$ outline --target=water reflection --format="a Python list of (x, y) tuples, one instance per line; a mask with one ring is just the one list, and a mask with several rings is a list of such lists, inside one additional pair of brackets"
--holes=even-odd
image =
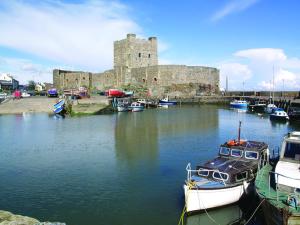
[(236, 224), (240, 224), (240, 221), (243, 220), (243, 214), (241, 210), (238, 205), (229, 205), (231, 206), (224, 207), (220, 209), (209, 210), (209, 211), (189, 216), (186, 219), (186, 225), (198, 225), (202, 224), (209, 225), (213, 225), (217, 224), (221, 225)]
[(132, 163), (137, 162), (142, 159), (146, 159), (151, 161), (156, 159), (158, 150), (158, 133), (156, 113), (152, 113), (149, 111), (147, 112), (138, 112), (134, 113), (128, 112), (122, 112), (118, 113), (115, 126), (115, 145), (116, 155), (117, 159), (122, 161), (126, 160), (127, 162)]

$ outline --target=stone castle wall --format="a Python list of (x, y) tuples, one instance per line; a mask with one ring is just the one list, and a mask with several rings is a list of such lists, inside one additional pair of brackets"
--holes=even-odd
[(173, 65), (158, 65), (157, 48), (157, 38), (151, 37), (147, 40), (139, 39), (133, 34), (128, 34), (126, 39), (114, 42), (114, 69), (105, 71), (102, 73), (93, 73), (78, 71), (53, 70), (53, 83), (56, 88), (61, 89), (77, 88), (81, 86), (85, 86), (91, 90), (105, 90), (109, 88), (119, 88), (125, 85), (135, 85), (142, 86), (149, 90), (152, 96), (163, 96), (165, 95), (183, 97), (191, 97), (200, 94), (208, 95), (218, 93), (219, 89), (219, 70), (215, 68), (199, 66)]
[(78, 71), (71, 71), (61, 70), (55, 69), (53, 72), (53, 81), (54, 87), (58, 88), (59, 89), (67, 89), (74, 88), (85, 87), (89, 88), (91, 86), (92, 74), (93, 73)]

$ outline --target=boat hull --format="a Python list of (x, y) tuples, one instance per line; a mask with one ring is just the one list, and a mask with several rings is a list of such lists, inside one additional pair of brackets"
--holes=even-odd
[(272, 115), (271, 113), (270, 118), (271, 120), (278, 121), (285, 121), (289, 120), (289, 117), (287, 116), (282, 116)]
[(165, 101), (159, 100), (159, 105), (175, 105), (178, 103), (175, 101)]
[(223, 206), (231, 204), (237, 202), (241, 197), (244, 193), (247, 188), (248, 188), (249, 184), (250, 183), (246, 182), (245, 183), (237, 186), (214, 189), (191, 189), (186, 185), (184, 185), (185, 200), (187, 213), (188, 212), (199, 211)]
[(63, 112), (64, 108), (62, 104), (61, 106), (55, 108), (53, 111), (55, 114), (59, 114)]
[(230, 107), (235, 108), (239, 108), (242, 109), (240, 108), (244, 109), (247, 108), (248, 105), (246, 103), (240, 104), (234, 103), (230, 103)]
[(144, 110), (144, 107), (132, 107), (131, 110), (133, 112), (139, 112)]
[(126, 106), (118, 106), (117, 108), (118, 112), (125, 112), (129, 111), (128, 107)]
[(264, 201), (261, 206), (263, 211), (264, 216), (266, 225), (293, 225), (300, 224), (300, 214), (299, 216), (293, 215), (289, 215), (288, 211), (284, 210), (285, 209), (278, 208), (272, 204), (262, 196), (261, 196), (258, 194), (260, 201)]

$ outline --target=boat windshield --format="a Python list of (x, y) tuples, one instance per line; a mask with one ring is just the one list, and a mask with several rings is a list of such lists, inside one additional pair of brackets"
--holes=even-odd
[(239, 173), (236, 175), (236, 179), (237, 181), (241, 181), (247, 179), (247, 171), (246, 171)]
[(286, 145), (284, 155), (285, 158), (290, 158), (296, 160), (300, 160), (300, 143), (286, 142)]
[(225, 147), (220, 147), (220, 149), (219, 153), (222, 155), (229, 155), (230, 153), (230, 149)]
[(214, 178), (218, 180), (222, 180), (227, 181), (229, 176), (227, 175), (229, 174), (225, 173), (216, 171), (213, 173), (213, 178)]
[(208, 176), (209, 175), (209, 171), (205, 169), (201, 169), (201, 167), (198, 171), (198, 175), (201, 176)]
[(258, 152), (252, 151), (245, 151), (245, 158), (250, 159), (258, 159)]
[(243, 153), (243, 151), (238, 149), (232, 149), (231, 152), (231, 156), (236, 157), (242, 157)]

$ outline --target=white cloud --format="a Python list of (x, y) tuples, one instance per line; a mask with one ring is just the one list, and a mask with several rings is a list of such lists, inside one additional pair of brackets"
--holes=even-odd
[(229, 89), (232, 90), (241, 90), (242, 88), (243, 82), (247, 81), (247, 80), (251, 79), (252, 75), (252, 72), (248, 66), (248, 65), (241, 64), (236, 62), (224, 62), (226, 63), (221, 63), (219, 67), (220, 69), (221, 82), (221, 86), (225, 88), (226, 81), (226, 77), (228, 77)]
[[(252, 77), (246, 82), (249, 88), (253, 90), (269, 90), (273, 89), (273, 74), (275, 78), (274, 82), (275, 90), (297, 90), (300, 86), (300, 59), (294, 57), (292, 58), (287, 56), (283, 49), (269, 48), (259, 48), (255, 49), (249, 49), (238, 51), (233, 54), (234, 57), (233, 62), (240, 64), (239, 63), (243, 62), (252, 73)], [(234, 67), (236, 67), (239, 71), (239, 66), (234, 66), (232, 70), (234, 71)], [(225, 84), (223, 81), (223, 86)]]
[[(26, 84), (29, 80), (34, 80), (40, 82), (52, 82), (52, 74), (53, 68), (58, 68), (58, 66), (53, 66), (51, 67), (36, 63), (32, 62), (31, 60), (20, 58), (8, 58), (0, 57), (1, 67), (0, 73), (8, 73), (10, 74), (22, 84)], [(69, 67), (60, 65), (59, 67), (63, 69), (72, 69)]]
[(243, 11), (247, 9), (252, 6), (260, 0), (232, 0), (228, 3), (222, 8), (215, 12), (211, 18), (211, 21), (215, 22), (222, 19), (227, 16), (231, 14)]
[(282, 49), (266, 48), (260, 48), (256, 49), (252, 49), (242, 50), (235, 53), (234, 52), (234, 56), (246, 58), (254, 61), (265, 62), (269, 62), (273, 63), (283, 61), (287, 59), (287, 57)]
[(72, 4), (57, 0), (50, 0), (40, 3), (30, 4), (20, 0), (14, 0), (10, 1), (2, 1), (0, 15), (0, 45), (47, 59), (59, 64), (64, 64), (85, 70), (98, 71), (112, 68), (113, 58), (113, 41), (125, 38), (127, 33), (140, 33), (141, 29), (136, 22), (131, 19), (129, 15), (130, 9), (124, 5), (114, 1), (85, 1), (81, 3)]

